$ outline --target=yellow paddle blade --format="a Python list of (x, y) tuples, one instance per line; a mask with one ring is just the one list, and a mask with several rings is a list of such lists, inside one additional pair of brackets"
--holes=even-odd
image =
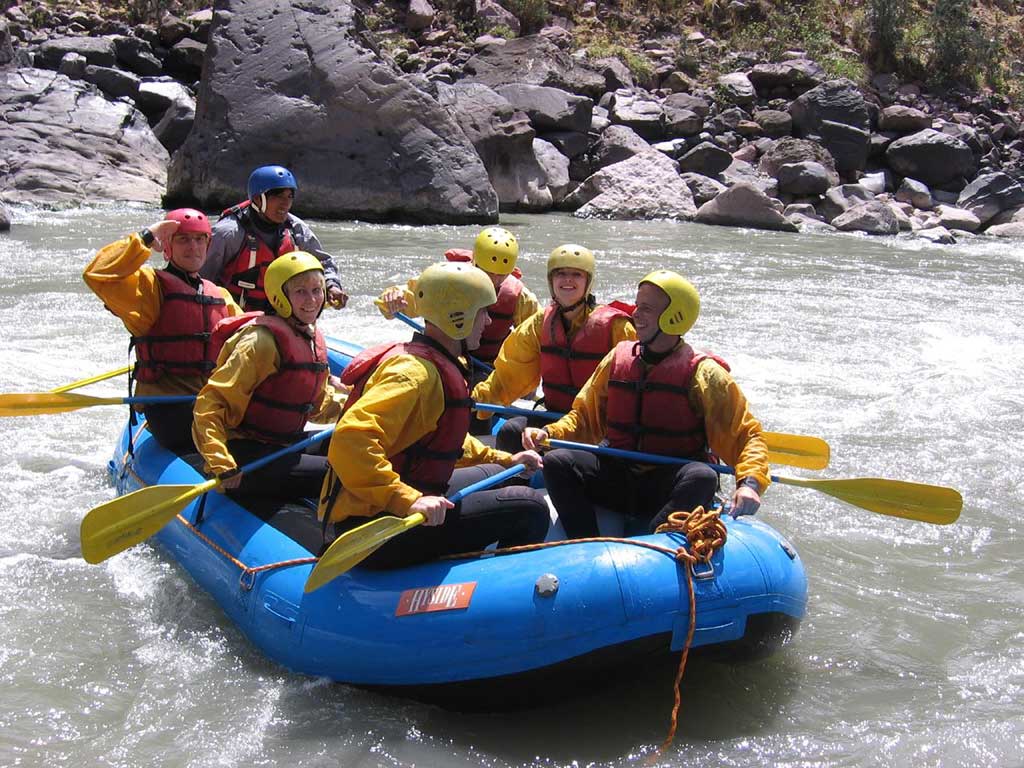
[(779, 464), (815, 470), (825, 469), (828, 465), (830, 458), (830, 448), (827, 442), (819, 438), (792, 434), (769, 432), (764, 432), (763, 436), (767, 443), (769, 452), (768, 461), (772, 464)]
[(421, 513), (417, 513), (405, 518), (388, 516), (377, 518), (347, 532), (338, 537), (319, 560), (307, 580), (303, 591), (310, 593), (352, 568), (393, 537), (423, 523), (426, 519)]
[(50, 390), (53, 393), (60, 393), (69, 391), (118, 376), (129, 372), (133, 366), (129, 365), (121, 368), (78, 381)]
[(856, 478), (829, 480), (817, 479), (804, 479), (773, 475), (772, 480), (779, 483), (814, 489), (858, 507), (886, 515), (936, 524), (949, 524), (955, 522), (961, 513), (963, 502), (961, 494), (952, 488), (879, 478)]
[(96, 564), (152, 536), (171, 520), (193, 499), (218, 486), (219, 480), (213, 479), (197, 485), (160, 485), (147, 487), (115, 499), (92, 509), (82, 520), (80, 531), (81, 548), (84, 559), (89, 563)]
[(70, 393), (27, 393), (23, 394), (0, 394), (0, 416), (20, 416), (62, 413), (99, 405), (122, 404), (126, 399), (122, 397), (108, 398), (102, 398)]

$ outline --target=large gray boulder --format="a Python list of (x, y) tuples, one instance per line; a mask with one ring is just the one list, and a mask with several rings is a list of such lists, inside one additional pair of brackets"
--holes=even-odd
[(800, 137), (815, 137), (832, 154), (839, 172), (861, 170), (865, 167), (868, 154), (870, 121), (866, 103), (858, 87), (846, 78), (828, 81), (806, 92), (791, 103), (789, 111), (793, 119), (794, 134)]
[(965, 142), (958, 138), (932, 129), (925, 129), (914, 134), (902, 137), (891, 143), (885, 153), (886, 160), (891, 168), (902, 176), (913, 178), (933, 187), (947, 184), (963, 177), (970, 178), (977, 172), (977, 162), (971, 150)]
[(56, 69), (65, 55), (70, 52), (84, 56), (89, 64), (94, 66), (113, 67), (116, 63), (116, 52), (113, 40), (106, 37), (82, 37), (73, 36), (53, 38), (45, 41), (40, 47), (36, 55), (37, 65), (47, 69)]
[(661, 102), (651, 94), (641, 89), (633, 89), (632, 91), (622, 90), (616, 91), (608, 102), (609, 116), (612, 124), (626, 126), (648, 142), (657, 141), (665, 137), (664, 120), (664, 110)]
[(767, 93), (778, 87), (792, 88), (797, 87), (809, 88), (818, 85), (826, 79), (825, 70), (817, 63), (808, 59), (793, 59), (776, 63), (764, 63), (755, 65), (747, 74), (748, 79), (758, 92)]
[(835, 162), (830, 152), (815, 141), (790, 137), (785, 137), (773, 143), (769, 149), (761, 156), (758, 166), (760, 171), (773, 177), (777, 177), (781, 168), (785, 165), (809, 162), (814, 162), (824, 167), (828, 175), (830, 186), (837, 185), (840, 181)]
[(603, 132), (592, 150), (592, 165), (595, 170), (615, 164), (636, 155), (649, 151), (652, 147), (634, 131), (629, 127), (621, 125), (611, 125)]
[(1002, 171), (980, 175), (961, 192), (957, 202), (957, 207), (968, 210), (976, 216), (983, 226), (1003, 210), (1011, 209), (1024, 204), (1024, 187)]
[(574, 215), (581, 218), (624, 219), (675, 219), (688, 220), (694, 215), (695, 207), (689, 187), (680, 176), (675, 161), (656, 151), (652, 150), (600, 170), (588, 178), (565, 200), (568, 207), (578, 207)]
[(590, 98), (576, 95), (556, 88), (526, 84), (511, 84), (496, 87), (494, 90), (508, 101), (514, 108), (523, 112), (528, 116), (532, 125), (538, 132), (555, 131), (570, 131), (584, 134), (589, 130), (592, 116), (593, 102)]
[(224, 0), (216, 5), (194, 127), (184, 145), (175, 153), (168, 175), (168, 197), (174, 201), (193, 201), (209, 208), (225, 207), (243, 197), (246, 180), (253, 167), (268, 163), (286, 164), (296, 175), (300, 186), (296, 209), (299, 215), (422, 222), (483, 223), (497, 220), (498, 200), (484, 166), (467, 137), (443, 107), (380, 58), (357, 27), (354, 7), (346, 0)]
[(854, 206), (838, 216), (831, 221), (832, 226), (841, 231), (859, 231), (874, 235), (894, 235), (899, 233), (900, 225), (896, 214), (886, 203), (876, 200), (869, 200)]
[(793, 232), (797, 232), (798, 228), (784, 216), (779, 208), (781, 206), (752, 184), (742, 182), (734, 185), (700, 207), (694, 218), (696, 222), (714, 225), (742, 227)]
[(453, 85), (437, 84), (438, 100), (449, 112), (470, 140), (488, 172), (491, 183), (498, 196), (501, 210), (543, 211), (551, 207), (553, 199), (546, 185), (546, 174), (539, 164), (533, 149), (536, 133), (531, 126), (526, 114), (516, 109), (503, 97), (490, 88), (478, 83), (459, 82)]
[(25, 68), (0, 73), (0, 169), (0, 199), (13, 202), (71, 206), (113, 201), (128, 201), (160, 205), (169, 153), (155, 138), (144, 115), (124, 100), (110, 100), (89, 83), (73, 80), (50, 70)]
[(538, 162), (545, 173), (547, 187), (550, 191), (553, 203), (557, 204), (561, 202), (574, 185), (570, 179), (569, 172), (570, 159), (561, 153), (555, 145), (541, 138), (534, 138), (533, 143), (533, 149)]
[(597, 99), (606, 91), (605, 77), (583, 66), (553, 43), (541, 36), (532, 35), (504, 42), (489, 44), (466, 62), (464, 69), (467, 81), (482, 83), (493, 88), (502, 85), (521, 83), (553, 87)]

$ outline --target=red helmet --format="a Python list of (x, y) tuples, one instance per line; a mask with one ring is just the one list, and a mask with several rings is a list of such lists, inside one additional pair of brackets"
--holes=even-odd
[(208, 236), (212, 234), (210, 223), (206, 215), (202, 212), (198, 210), (190, 208), (181, 208), (170, 211), (166, 214), (166, 220), (176, 221), (180, 224), (175, 233), (176, 234), (197, 233), (204, 234)]

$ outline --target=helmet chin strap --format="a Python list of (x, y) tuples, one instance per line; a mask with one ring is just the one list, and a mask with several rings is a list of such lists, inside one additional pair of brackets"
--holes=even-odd
[(264, 193), (260, 193), (259, 199), (259, 203), (256, 207), (259, 212), (260, 213), (265, 215), (267, 202), (266, 195), (265, 191)]

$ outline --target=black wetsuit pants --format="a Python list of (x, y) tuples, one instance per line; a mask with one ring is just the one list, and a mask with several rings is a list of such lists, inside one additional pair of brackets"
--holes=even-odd
[(557, 449), (545, 455), (543, 472), (548, 493), (569, 538), (586, 538), (600, 535), (595, 514), (595, 504), (641, 520), (652, 530), (666, 520), (669, 513), (679, 510), (689, 511), (699, 506), (710, 507), (718, 486), (718, 474), (706, 464), (696, 463), (681, 465), (642, 465), (581, 450)]
[[(535, 489), (519, 485), (479, 491), (468, 496), (446, 512), (445, 522), (439, 526), (420, 525), (393, 538), (363, 561), (364, 566), (381, 569), (402, 567), (435, 559), (440, 555), (480, 550), (495, 542), (502, 548), (543, 541), (550, 523), (550, 511), (543, 494)], [(471, 484), (502, 471), (499, 465), (479, 465), (455, 470), (449, 482), (447, 496)], [(367, 522), (366, 518), (349, 518), (335, 526), (335, 535)]]

